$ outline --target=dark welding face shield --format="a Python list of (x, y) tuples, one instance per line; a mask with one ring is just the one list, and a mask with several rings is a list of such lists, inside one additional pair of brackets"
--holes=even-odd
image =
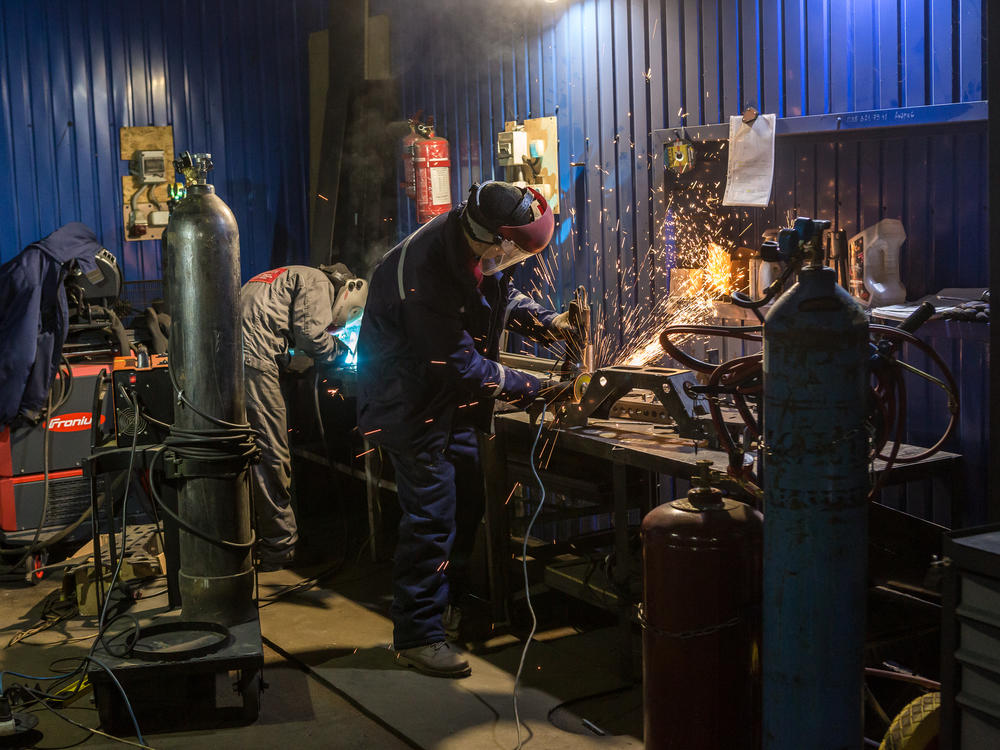
[(483, 243), (489, 243), (493, 246), (480, 256), (479, 268), (484, 275), (493, 275), (542, 251), (549, 245), (554, 229), (554, 218), (551, 210), (543, 196), (532, 188), (513, 188), (522, 190), (522, 197), (516, 206), (503, 217), (491, 216), (483, 201), (483, 190), (491, 185), (499, 186), (504, 183), (487, 182), (482, 184), (473, 184), (462, 216), (464, 228), (472, 238)]

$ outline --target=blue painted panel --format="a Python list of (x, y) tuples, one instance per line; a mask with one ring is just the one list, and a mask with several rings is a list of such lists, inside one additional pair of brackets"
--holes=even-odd
[(899, 45), (898, 31), (899, 9), (897, 0), (879, 0), (875, 5), (875, 31), (874, 44), (877, 51), (878, 85), (878, 98), (875, 107), (886, 108), (900, 107), (900, 93), (901, 83), (898, 67)]
[(805, 113), (808, 103), (806, 87), (808, 83), (807, 60), (807, 50), (808, 38), (806, 20), (802, 0), (793, 0), (784, 4), (784, 12), (782, 21), (784, 58), (783, 64), (784, 74), (784, 100), (783, 115), (788, 116), (799, 116)]
[(879, 108), (878, 85), (878, 70), (877, 59), (879, 51), (874, 3), (864, 0), (858, 0), (852, 3), (853, 7), (849, 28), (853, 43), (853, 50), (851, 58), (853, 85), (853, 98), (850, 106), (850, 110), (866, 110)]
[(722, 28), (720, 24), (718, 0), (711, 0), (699, 4), (699, 15), (698, 19), (702, 86), (701, 114), (699, 120), (704, 122), (721, 121), (725, 114), (722, 109), (723, 93), (723, 85), (721, 75), (723, 67), (724, 46), (721, 42)]
[(143, 5), (141, 14), (123, 0), (59, 4), (59, 9), (29, 0), (5, 0), (0, 6), (0, 183), (0, 262), (13, 256), (25, 245), (71, 220), (86, 222), (118, 258), (128, 281), (160, 277), (159, 241), (124, 242), (121, 176), (127, 173), (127, 163), (119, 158), (119, 127), (173, 125), (175, 150), (212, 151), (216, 167), (212, 179), (221, 197), (232, 207), (240, 228), (244, 278), (277, 263), (308, 258), (307, 206), (308, 122), (307, 35), (326, 26), (329, 3), (324, 0), (294, 0), (279, 5), (268, 0), (154, 0)]
[(852, 17), (850, 11), (853, 3), (842, 3), (837, 0), (830, 0), (829, 48), (830, 52), (829, 103), (829, 111), (836, 112), (850, 111), (854, 109), (854, 87), (853, 65), (854, 45)]
[[(422, 3), (382, 0), (377, 4), (391, 16), (395, 63), (404, 114), (431, 113), (452, 145), (454, 200), (461, 200), (473, 180), (495, 177), (493, 139), (505, 120), (558, 114), (562, 214), (558, 221), (554, 288), (541, 291), (560, 305), (576, 284), (587, 284), (609, 334), (617, 335), (625, 307), (664, 293), (664, 260), (648, 253), (661, 196), (651, 192), (663, 163), (651, 148), (651, 130), (725, 120), (748, 103), (782, 115), (808, 115), (972, 101), (983, 98), (982, 0), (567, 0), (523, 6), (499, 0), (446, 0), (450, 36), (445, 44)], [(125, 243), (122, 238), (118, 128), (135, 125), (173, 125), (176, 149), (207, 150), (216, 156), (215, 184), (240, 223), (245, 275), (308, 255), (306, 34), (326, 26), (328, 0), (185, 0), (145, 4), (142, 19), (122, 0), (62, 4), (63, 15), (44, 12), (31, 0), (5, 0), (0, 8), (0, 261), (67, 220), (83, 219), (119, 257), (129, 280), (158, 276), (159, 242)], [(873, 142), (860, 132), (803, 136), (778, 157), (773, 205), (748, 214), (749, 239), (793, 206), (825, 213), (851, 232), (883, 216), (900, 216), (908, 232), (903, 272), (912, 297), (951, 285), (977, 285), (986, 275), (986, 142), (983, 130), (966, 127), (959, 135), (915, 129)], [(412, 201), (400, 195), (398, 224), (401, 235), (415, 228)]]
[(928, 62), (930, 91), (927, 103), (932, 104), (957, 101), (953, 87), (952, 52), (953, 46), (956, 42), (953, 31), (955, 20), (952, 16), (953, 5), (952, 0), (928, 0), (927, 5), (929, 11), (928, 18), (929, 25), (928, 32), (929, 49), (925, 53)]
[(663, 57), (664, 61), (663, 76), (659, 83), (663, 93), (666, 118), (665, 125), (674, 126), (685, 124), (694, 124), (694, 118), (682, 120), (681, 115), (685, 110), (685, 57), (684, 44), (683, 7), (676, 1), (664, 4), (660, 19), (663, 37)]
[[(829, 112), (830, 54), (830, 45), (820, 45), (805, 43), (805, 63), (808, 112), (814, 113)], [(808, 29), (820, 29), (819, 38), (830, 39), (830, 0), (805, 0), (805, 23)]]
[(903, 97), (901, 104), (906, 107), (927, 101), (926, 93), (925, 62), (926, 53), (925, 48), (926, 31), (925, 27), (924, 0), (904, 0), (900, 7), (902, 35), (900, 42), (900, 50)]
[(760, 111), (774, 113), (782, 117), (786, 115), (784, 96), (784, 79), (785, 51), (783, 18), (780, 12), (782, 4), (782, 0), (760, 0), (759, 14), (760, 36), (760, 52), (762, 71), (762, 93)]
[(984, 67), (983, 49), (984, 35), (981, 30), (983, 12), (979, 0), (959, 0), (958, 16), (959, 34), (959, 66), (958, 77), (960, 89), (955, 95), (960, 101), (973, 101), (983, 99), (983, 79)]

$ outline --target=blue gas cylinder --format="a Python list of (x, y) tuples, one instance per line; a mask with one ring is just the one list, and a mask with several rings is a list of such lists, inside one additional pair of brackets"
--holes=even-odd
[(868, 439), (865, 424), (869, 388), (867, 319), (864, 310), (837, 282), (836, 271), (818, 265), (802, 268), (797, 283), (774, 304), (765, 320), (763, 337), (764, 525), (763, 634), (763, 746), (764, 750), (855, 750), (863, 745), (862, 692), (867, 550)]

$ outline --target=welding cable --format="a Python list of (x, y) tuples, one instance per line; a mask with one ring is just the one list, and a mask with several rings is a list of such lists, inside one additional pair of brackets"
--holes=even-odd
[(315, 368), (313, 395), (313, 400), (317, 426), (329, 461), (329, 449), (326, 441), (326, 437), (320, 408), (319, 395), (320, 372), (318, 368)]
[(539, 486), (540, 494), (538, 504), (525, 531), (522, 549), (522, 559), (526, 601), (531, 617), (532, 625), (527, 639), (521, 654), (513, 690), (513, 705), (518, 738), (517, 750), (521, 750), (522, 746), (521, 729), (518, 706), (518, 690), (526, 656), (537, 627), (537, 618), (531, 600), (527, 560), (527, 546), (532, 528), (544, 504), (546, 493), (544, 485), (539, 474), (536, 460), (535, 453), (544, 425), (546, 406), (544, 402), (539, 416), (539, 426), (532, 444), (529, 462), (535, 479)]
[(156, 463), (163, 455), (168, 447), (164, 445), (153, 452), (149, 467), (151, 479), (150, 484), (153, 498), (163, 512), (167, 514), (179, 527), (202, 540), (227, 550), (246, 550), (252, 548), (256, 540), (256, 534), (251, 532), (251, 539), (246, 542), (235, 542), (214, 537), (203, 532), (185, 521), (166, 504), (159, 494), (156, 488), (157, 483), (152, 480)]
[[(5, 572), (11, 572), (17, 570), (35, 552), (44, 549), (53, 542), (52, 538), (48, 539), (45, 543), (38, 547), (40, 535), (48, 513), (50, 500), (49, 485), (50, 444), (49, 433), (49, 425), (53, 411), (52, 406), (52, 387), (50, 387), (46, 397), (46, 407), (43, 419), (43, 499), (41, 515), (33, 537), (31, 543), (16, 548), (4, 550), (4, 552), (15, 554), (22, 553), (22, 557), (12, 565), (7, 568)], [(57, 379), (62, 372), (62, 363), (56, 373)], [(82, 515), (80, 520), (82, 524)]]
[[(332, 454), (325, 432), (319, 398), (320, 374), (320, 369), (315, 367), (313, 395), (313, 402), (316, 422), (320, 435), (326, 461), (325, 465), (328, 476), (332, 484), (336, 485), (338, 480), (333, 467)], [(347, 559), (346, 549), (349, 533), (347, 514), (342, 512), (338, 514), (341, 520), (343, 543), (339, 546), (346, 551), (340, 564), (345, 564)]]
[(168, 373), (178, 402), (186, 406), (203, 418), (221, 427), (241, 431), (249, 430), (252, 432), (251, 426), (247, 423), (232, 423), (207, 414), (198, 408), (186, 398), (182, 389), (177, 382), (174, 370), (168, 367)]
[[(554, 706), (549, 710), (547, 715), (548, 719), (553, 726), (557, 726), (553, 720), (553, 716), (557, 711), (564, 710), (576, 704), (592, 700), (614, 696), (631, 690), (642, 685), (642, 681), (637, 681), (614, 688), (590, 694), (579, 696), (562, 702)], [(641, 705), (641, 695), (640, 697), (640, 707)], [(578, 717), (583, 721), (582, 717)]]
[[(891, 340), (898, 346), (898, 342), (912, 344), (931, 359), (945, 377), (943, 382), (907, 364), (906, 369), (912, 371), (942, 387), (946, 392), (950, 417), (948, 424), (941, 436), (931, 447), (916, 455), (896, 458), (896, 463), (916, 463), (929, 457), (940, 450), (953, 433), (957, 425), (960, 405), (958, 385), (950, 369), (935, 349), (911, 333), (889, 326), (870, 324), (870, 330)], [(904, 403), (901, 409), (905, 414), (905, 384), (901, 377), (899, 381)]]
[(699, 335), (741, 339), (747, 341), (762, 342), (762, 326), (711, 326), (689, 325), (675, 325), (664, 328), (660, 335), (660, 344), (667, 354), (687, 368), (705, 374), (711, 373), (718, 365), (697, 359), (678, 348), (669, 338), (675, 335)]
[(84, 659), (89, 662), (95, 664), (105, 672), (116, 686), (130, 716), (137, 739), (142, 745), (146, 744), (140, 729), (138, 721), (127, 695), (123, 687), (114, 672), (102, 661), (93, 657), (92, 655), (87, 655)]
[[(120, 574), (121, 568), (126, 555), (127, 545), (127, 513), (129, 493), (137, 448), (138, 428), (133, 433), (128, 469), (126, 473), (125, 487), (122, 504), (122, 530), (121, 551), (114, 571), (108, 586), (98, 622), (98, 634), (88, 653), (88, 658), (92, 657), (99, 643), (103, 641), (104, 632), (106, 628), (105, 621), (113, 590)], [(101, 533), (95, 518), (94, 531), (95, 535)], [(114, 506), (113, 502), (109, 505), (112, 522), (114, 514)], [(109, 523), (109, 535), (115, 534), (113, 523)]]
[(44, 708), (64, 721), (90, 733), (112, 740), (119, 743), (148, 750), (155, 750), (148, 745), (112, 735), (95, 728), (89, 727), (71, 718), (61, 711), (50, 705), (40, 698), (45, 695), (33, 689), (25, 687), (25, 691), (36, 698), (37, 702)]
[[(732, 387), (728, 380), (744, 381), (748, 378), (756, 378), (760, 367), (760, 355), (750, 355), (731, 360), (715, 367), (709, 379), (708, 387)], [(718, 399), (709, 397), (708, 402), (711, 420), (719, 438), (724, 444), (724, 448), (730, 459), (729, 470), (737, 476), (744, 476), (743, 450), (737, 446), (724, 421)], [(749, 424), (741, 411), (745, 424), (756, 432), (756, 423)]]

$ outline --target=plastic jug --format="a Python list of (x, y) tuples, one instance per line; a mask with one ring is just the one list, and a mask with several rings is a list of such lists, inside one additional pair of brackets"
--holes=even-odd
[(906, 291), (900, 279), (900, 259), (901, 247), (907, 236), (901, 222), (895, 219), (884, 219), (849, 239), (849, 268), (851, 293), (863, 303), (875, 307), (905, 303)]

